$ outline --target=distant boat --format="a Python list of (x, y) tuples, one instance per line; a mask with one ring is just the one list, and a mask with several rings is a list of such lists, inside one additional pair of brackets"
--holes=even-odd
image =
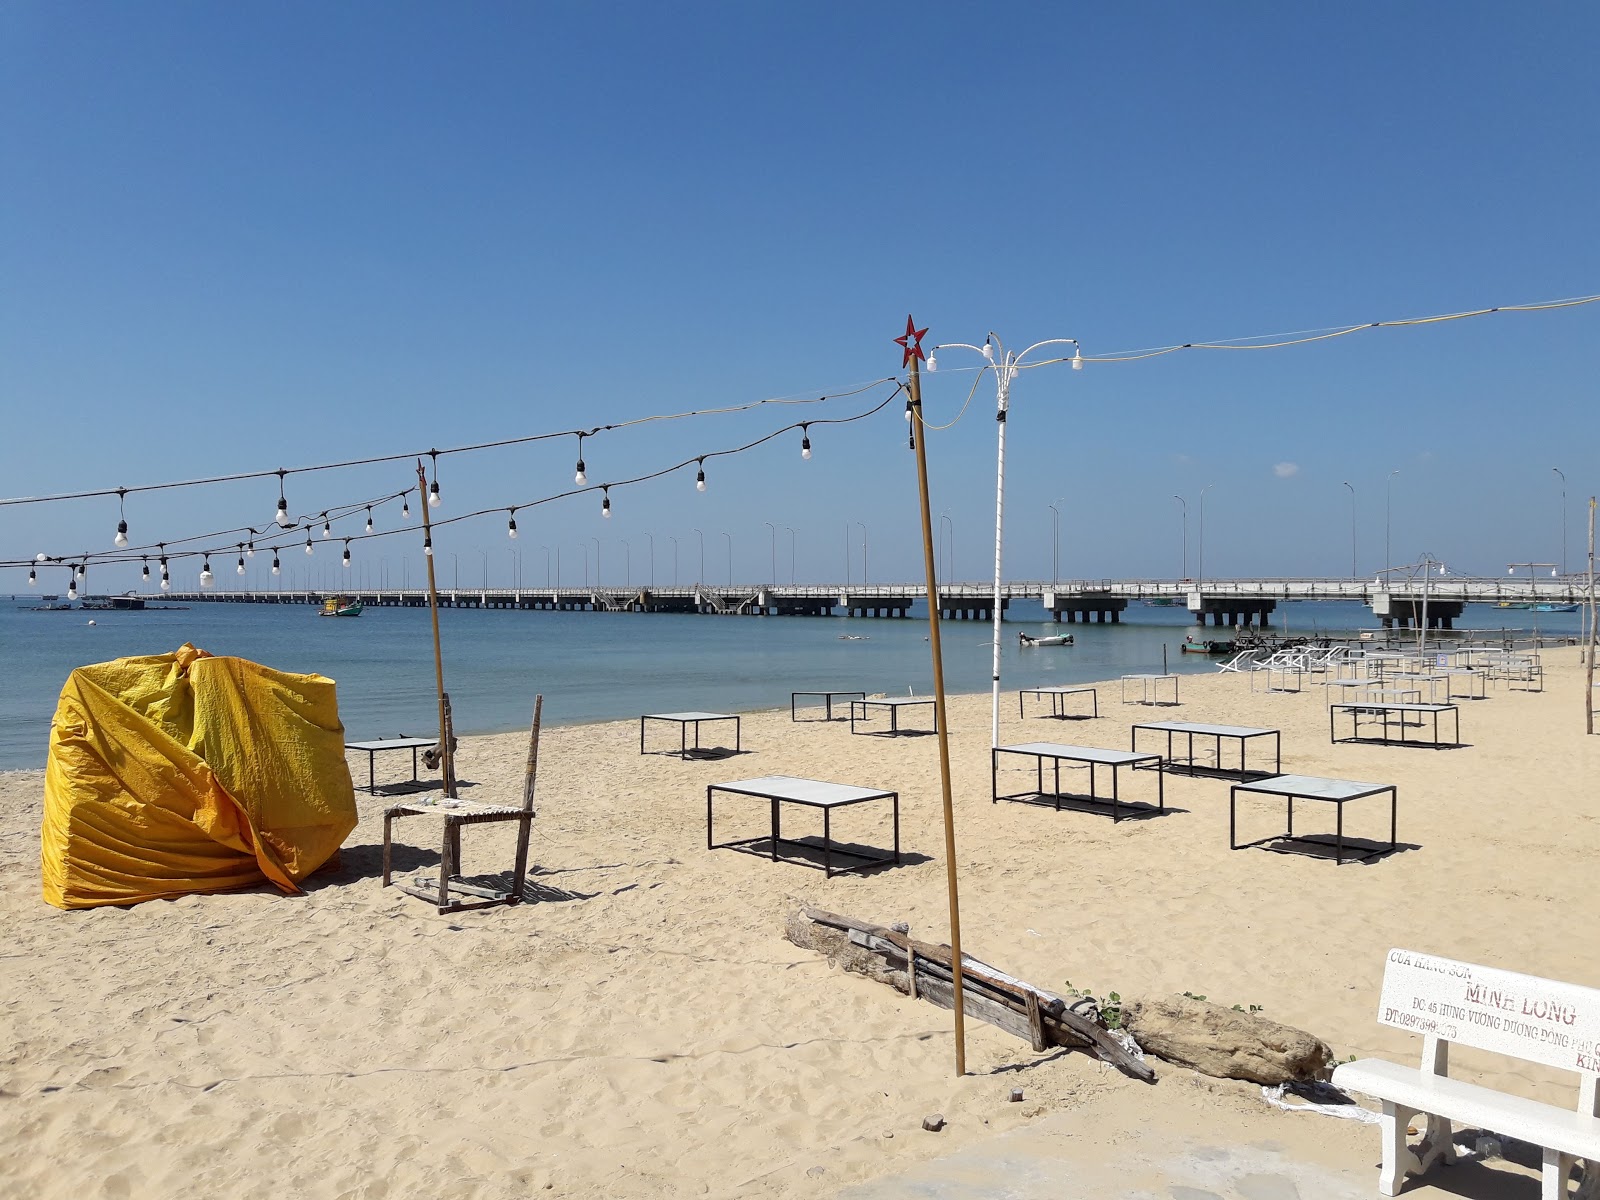
[(1146, 598), (1143, 602), (1145, 606), (1166, 608), (1179, 606), (1180, 602), (1178, 598), (1174, 597), (1153, 597), (1151, 598)]
[(1531, 606), (1531, 611), (1546, 613), (1575, 613), (1580, 609), (1578, 604), (1537, 603)]
[(1186, 638), (1184, 643), (1180, 647), (1181, 652), (1214, 655), (1225, 655), (1235, 652), (1235, 642), (1212, 639), (1195, 640), (1192, 636)]
[(353, 617), (360, 616), (363, 610), (363, 606), (360, 602), (348, 597), (330, 596), (325, 600), (323, 608), (318, 615), (326, 617)]
[(1528, 610), (1533, 607), (1530, 603), (1522, 602), (1516, 602), (1502, 601), (1496, 603), (1495, 607), (1500, 609), (1517, 610)]
[(1074, 645), (1074, 635), (1034, 637), (1024, 632), (1018, 632), (1019, 646), (1028, 647), (1035, 647)]
[(75, 606), (71, 601), (61, 602), (57, 595), (44, 595), (40, 596), (41, 603), (36, 605), (18, 606), (19, 611), (48, 612), (56, 612), (75, 611)]

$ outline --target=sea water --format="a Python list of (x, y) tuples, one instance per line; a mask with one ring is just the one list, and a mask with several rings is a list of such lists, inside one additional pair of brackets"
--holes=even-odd
[[(439, 611), (445, 682), (459, 733), (501, 732), (525, 726), (536, 693), (543, 693), (545, 721), (562, 724), (629, 718), (653, 711), (745, 711), (786, 706), (792, 691), (823, 688), (895, 695), (931, 695), (932, 671), (926, 619), (919, 604), (910, 618), (823, 618), (453, 609)], [(73, 667), (121, 657), (171, 652), (187, 641), (214, 654), (240, 656), (282, 671), (318, 673), (336, 680), (341, 716), (350, 739), (432, 734), (437, 729), (433, 645), (427, 609), (368, 607), (359, 618), (322, 619), (316, 606), (217, 603), (170, 610), (33, 612), (21, 609), (38, 601), (26, 595), (0, 601), (0, 769), (39, 768), (46, 758), (49, 725), (61, 686)], [(1002, 704), (1014, 705), (1019, 687), (1071, 684), (1166, 668), (1175, 673), (1216, 670), (1215, 660), (1179, 652), (1186, 633), (1202, 636), (1183, 609), (1130, 605), (1121, 623), (1054, 624), (1037, 602), (1014, 602), (1002, 633)], [(954, 693), (990, 690), (992, 627), (988, 622), (944, 621), (941, 626), (946, 687)], [(1346, 633), (1377, 625), (1369, 609), (1355, 601), (1280, 604), (1272, 633)], [(1509, 624), (1554, 635), (1579, 633), (1581, 617), (1469, 606), (1457, 628), (1499, 629)], [(1019, 648), (1018, 633), (1075, 635), (1074, 646)], [(1207, 627), (1203, 636), (1230, 640), (1234, 629)]]

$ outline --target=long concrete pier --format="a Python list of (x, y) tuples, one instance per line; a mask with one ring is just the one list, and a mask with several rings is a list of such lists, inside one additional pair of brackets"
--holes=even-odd
[[(1038, 600), (1055, 621), (1117, 623), (1130, 602), (1145, 601), (1185, 608), (1199, 624), (1269, 626), (1278, 602), (1288, 600), (1344, 600), (1365, 603), (1385, 627), (1426, 622), (1430, 628), (1450, 628), (1467, 603), (1513, 605), (1581, 603), (1586, 597), (1586, 581), (1578, 575), (1557, 579), (1451, 577), (1427, 580), (1300, 579), (1019, 581), (1001, 587), (1002, 618), (1012, 599)], [(927, 589), (919, 583), (832, 585), (737, 585), (530, 587), (511, 588), (457, 587), (438, 589), (439, 603), (443, 607), (569, 611), (662, 612), (732, 615), (907, 617), (912, 604), (926, 599)], [(215, 589), (147, 594), (149, 599), (189, 603), (319, 604), (330, 595), (347, 596), (371, 607), (424, 607), (429, 602), (426, 589), (365, 588), (255, 591)], [(939, 610), (946, 620), (991, 620), (995, 589), (987, 583), (950, 583), (939, 587)]]

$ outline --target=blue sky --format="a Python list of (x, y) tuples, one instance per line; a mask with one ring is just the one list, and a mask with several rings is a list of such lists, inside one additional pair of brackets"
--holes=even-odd
[[(1595, 213), (1600, 9), (1586, 5), (969, 5), (55, 4), (14, 2), (0, 10), (0, 493), (11, 496), (137, 484), (469, 443), (769, 397), (820, 395), (900, 372), (895, 337), (910, 311), (937, 342), (1077, 337), (1089, 354), (1600, 293)], [(1008, 575), (1049, 576), (1052, 502), (1059, 502), (1063, 577), (1177, 576), (1183, 559), (1178, 493), (1189, 501), (1191, 575), (1204, 485), (1206, 575), (1349, 573), (1353, 483), (1358, 567), (1367, 574), (1384, 559), (1386, 479), (1394, 562), (1431, 552), (1465, 573), (1561, 556), (1560, 467), (1566, 475), (1568, 566), (1581, 563), (1585, 498), (1598, 489), (1597, 306), (1368, 333), (1314, 346), (1025, 372), (1014, 388), (1008, 478)], [(612, 520), (587, 496), (519, 518), (523, 581), (543, 582), (546, 547), (561, 546), (563, 582), (576, 583), (598, 536), (603, 580), (645, 579), (653, 540), (657, 580), (698, 575), (700, 529), (710, 578), (758, 580), (790, 570), (806, 581), (844, 575), (847, 522), (865, 523), (871, 577), (911, 579), (920, 571), (914, 464), (894, 405), (877, 419), (817, 433), (810, 463), (792, 438), (709, 469), (704, 495), (688, 475), (614, 493)], [(987, 576), (993, 536), (994, 393), (987, 378), (961, 421), (929, 439), (935, 514), (949, 510), (955, 577)], [(860, 411), (855, 400), (658, 425), (592, 439), (584, 449), (592, 483), (640, 473), (810, 417)], [(443, 459), (444, 514), (525, 502), (571, 486), (574, 443)], [(268, 481), (129, 498), (135, 543), (268, 520), (277, 487)], [(111, 549), (115, 500), (0, 509), (0, 558)], [(509, 582), (515, 562), (501, 516), (440, 531), (467, 581)], [(292, 507), (309, 513), (407, 486), (404, 467), (291, 479)], [(973, 380), (952, 350), (925, 389), (930, 421), (954, 419)], [(396, 578), (417, 537), (358, 546), (361, 563)], [(25, 590), (25, 573), (0, 571), (0, 590)]]

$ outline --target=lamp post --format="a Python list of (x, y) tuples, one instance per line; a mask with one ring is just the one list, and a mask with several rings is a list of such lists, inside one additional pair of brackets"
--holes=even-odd
[(1356, 493), (1352, 484), (1345, 480), (1342, 485), (1350, 490), (1351, 518), (1352, 568), (1352, 579), (1357, 578), (1356, 508)]
[(678, 557), (679, 543), (678, 538), (674, 535), (668, 535), (673, 547), (673, 586), (677, 587), (679, 582), (678, 573)]
[[(952, 343), (933, 347), (935, 351), (947, 348), (962, 348), (981, 354), (988, 364), (982, 370), (994, 369), (997, 389), (997, 466), (993, 612), (993, 669), (991, 745), (998, 746), (1002, 605), (1003, 533), (1005, 445), (1010, 389), (1028, 354), (1045, 346), (1070, 344), (1074, 347), (1073, 370), (1082, 369), (1083, 362), (1078, 342), (1068, 338), (1049, 339), (1030, 345), (1019, 353), (1006, 350), (998, 337), (991, 330), (982, 347), (963, 343)], [(936, 357), (930, 353), (926, 361), (930, 372), (936, 370)]]
[(1182, 579), (1188, 579), (1187, 558), (1187, 501), (1181, 496), (1175, 494), (1172, 498), (1182, 506)]
[(623, 538), (618, 540), (623, 544), (625, 552), (625, 573), (624, 584), (626, 588), (631, 585), (631, 547), (628, 539)]
[(1566, 509), (1566, 482), (1564, 474), (1558, 467), (1552, 467), (1553, 472), (1561, 479), (1561, 546), (1560, 567), (1561, 575), (1565, 576), (1567, 569)]
[(846, 519), (844, 530), (844, 544), (845, 554), (844, 558), (845, 566), (845, 584), (847, 591), (850, 583), (851, 554), (849, 540), (850, 521)]
[(723, 530), (723, 535), (727, 541), (728, 569), (728, 586), (731, 588), (733, 584), (733, 547), (731, 533)]
[(513, 579), (514, 591), (520, 592), (520, 549), (513, 547), (508, 549), (513, 561)]
[(552, 586), (550, 547), (542, 544), (541, 549), (544, 551), (546, 559), (546, 585), (547, 589)]
[(585, 588), (589, 588), (589, 547), (587, 543), (580, 543), (580, 547), (583, 552), (584, 558), (584, 584)]
[(869, 581), (868, 565), (868, 533), (867, 526), (859, 521), (854, 523), (862, 529), (863, 568), (862, 577), (864, 587)]
[(793, 527), (785, 526), (786, 531), (790, 534), (791, 562), (791, 586), (795, 586), (796, 582), (796, 573), (795, 569), (796, 553), (796, 532)]
[(596, 537), (592, 536), (590, 540), (594, 543), (595, 554), (594, 561), (594, 583), (597, 588), (602, 586), (600, 544), (600, 540)]
[(1385, 567), (1389, 566), (1391, 557), (1391, 539), (1392, 479), (1401, 471), (1397, 468), (1390, 471), (1386, 479), (1385, 532)]
[(703, 584), (705, 580), (704, 545), (704, 537), (703, 533), (700, 529), (696, 528), (692, 530), (697, 534), (699, 541), (700, 566), (698, 580), (699, 583)]
[(454, 588), (459, 591), (459, 561), (457, 553), (452, 552), (452, 556), (454, 573)]
[(653, 533), (646, 532), (648, 542), (649, 566), (649, 586), (655, 587), (654, 568), (654, 558)]
[(1197, 572), (1198, 582), (1203, 584), (1204, 580), (1203, 555), (1204, 535), (1204, 500), (1205, 492), (1216, 485), (1206, 484), (1199, 492), (1198, 501), (1197, 556)]
[(484, 572), (484, 590), (488, 589), (488, 551), (480, 548), (475, 548), (482, 555)]
[(771, 583), (776, 586), (776, 526), (772, 521), (763, 522), (769, 529), (771, 552)]
[[(939, 547), (941, 552), (940, 557), (942, 562), (939, 568), (939, 578), (946, 581), (948, 574), (953, 574), (953, 521), (947, 510), (940, 515), (941, 534)], [(944, 535), (948, 527), (949, 545), (948, 554), (944, 550), (945, 539)]]
[(1052, 591), (1055, 588), (1059, 574), (1058, 560), (1059, 556), (1059, 511), (1056, 504), (1046, 505), (1052, 513)]

